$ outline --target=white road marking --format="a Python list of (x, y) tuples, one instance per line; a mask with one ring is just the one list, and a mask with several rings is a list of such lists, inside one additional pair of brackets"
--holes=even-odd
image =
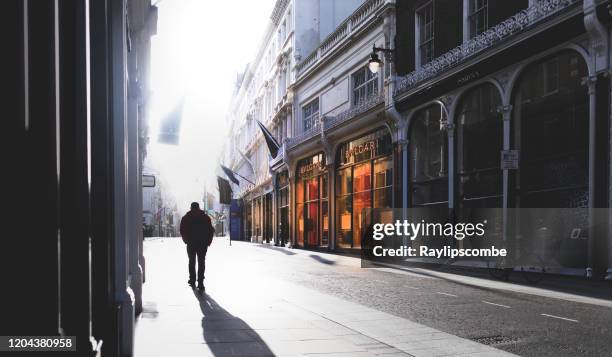
[(552, 315), (542, 313), (541, 315), (544, 316), (559, 319), (574, 322), (578, 323), (579, 321), (577, 320), (563, 317)]
[(437, 294), (449, 296), (454, 297), (458, 297), (458, 296), (453, 294), (441, 292), (436, 292)]
[(406, 275), (414, 277), (420, 279), (437, 279), (439, 278), (432, 277), (425, 275), (407, 271), (393, 268), (371, 268), (369, 269), (380, 271), (392, 273), (402, 275)]
[(501, 307), (506, 308), (512, 308), (509, 306), (495, 303), (482, 300), (483, 303), (487, 304)]

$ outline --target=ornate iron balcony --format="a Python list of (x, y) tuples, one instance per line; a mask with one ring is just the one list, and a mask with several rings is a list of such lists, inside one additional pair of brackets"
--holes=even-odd
[(579, 0), (540, 0), (530, 7), (520, 12), (491, 28), (467, 41), (403, 77), (401, 79), (395, 91), (395, 95), (405, 92), (425, 81), (436, 76), (450, 68), (484, 51), (514, 35), (527, 29), (549, 17), (577, 3), (582, 2)]

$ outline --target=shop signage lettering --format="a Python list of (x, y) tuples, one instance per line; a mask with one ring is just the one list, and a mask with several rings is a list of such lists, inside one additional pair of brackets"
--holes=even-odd
[(306, 176), (311, 174), (316, 170), (321, 170), (322, 166), (322, 165), (321, 161), (316, 161), (318, 162), (310, 163), (305, 165), (300, 168), (300, 175), (302, 176)]
[(376, 153), (376, 141), (370, 141), (359, 145), (346, 150), (345, 155), (346, 161), (349, 161), (351, 157), (357, 155), (362, 154), (368, 152)]
[(457, 85), (462, 85), (480, 77), (480, 73), (477, 71), (473, 71), (475, 72), (471, 72), (461, 77), (457, 80)]

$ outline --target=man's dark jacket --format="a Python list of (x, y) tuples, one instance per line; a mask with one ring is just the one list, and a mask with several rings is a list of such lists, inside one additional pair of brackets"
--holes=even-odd
[(214, 232), (215, 231), (212, 225), (210, 217), (202, 210), (191, 210), (185, 214), (181, 220), (180, 227), (180, 233), (184, 242), (187, 244), (200, 244), (204, 243), (206, 247), (211, 244)]

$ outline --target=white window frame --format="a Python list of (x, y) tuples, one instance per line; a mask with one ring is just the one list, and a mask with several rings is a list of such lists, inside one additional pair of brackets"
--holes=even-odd
[[(316, 97), (301, 107), (302, 125), (302, 132), (309, 130), (318, 126), (319, 125), (320, 105), (319, 99), (320, 98)], [(314, 105), (316, 103), (317, 108), (316, 112), (312, 112), (306, 115), (306, 110), (310, 107)], [(305, 124), (310, 121), (311, 123), (309, 127)]]
[[(360, 105), (364, 101), (365, 101), (373, 95), (380, 93), (380, 77), (378, 74), (378, 72), (374, 74), (365, 67), (363, 67), (350, 74), (351, 92), (351, 106), (356, 106)], [(355, 85), (355, 77), (360, 74), (360, 71), (364, 73), (365, 78), (364, 82), (359, 84), (360, 85)], [(363, 95), (359, 94), (361, 98), (357, 99), (357, 92), (363, 90)], [(368, 92), (368, 88), (374, 88), (369, 94)], [(368, 78), (369, 74), (372, 77)]]

